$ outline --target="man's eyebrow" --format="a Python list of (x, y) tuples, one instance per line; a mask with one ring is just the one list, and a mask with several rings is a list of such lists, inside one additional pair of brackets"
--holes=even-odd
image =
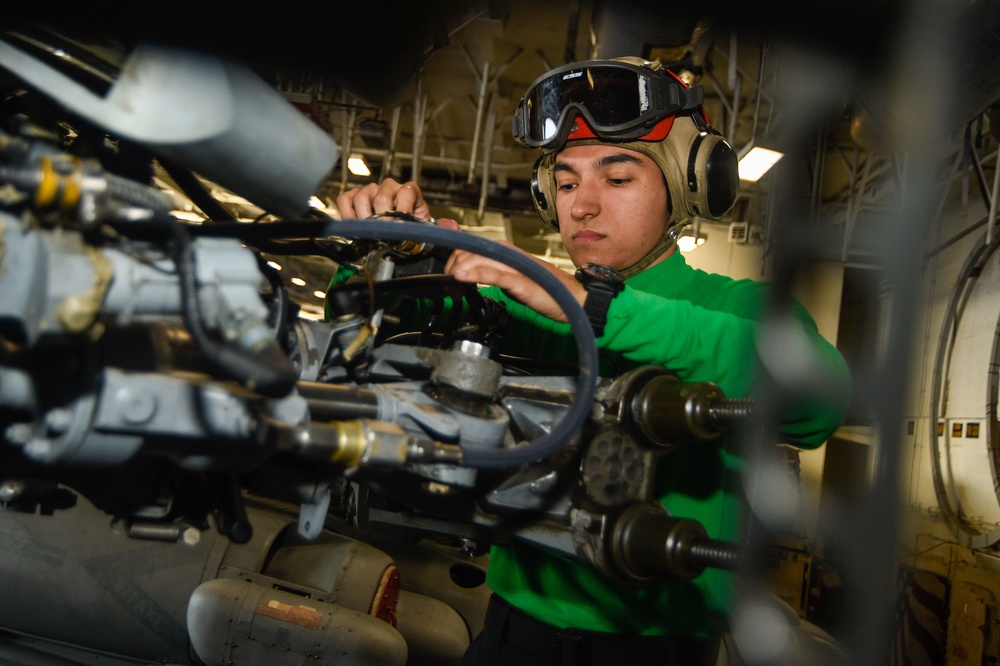
[[(641, 162), (638, 156), (627, 152), (621, 152), (603, 156), (594, 161), (592, 165), (594, 169), (601, 169), (616, 164), (640, 164)], [(564, 162), (557, 162), (553, 167), (553, 173), (563, 172), (576, 173), (576, 169), (569, 164)]]
[(622, 152), (603, 156), (595, 161), (593, 165), (596, 169), (602, 168), (616, 164), (638, 164), (642, 161), (635, 155), (630, 153)]

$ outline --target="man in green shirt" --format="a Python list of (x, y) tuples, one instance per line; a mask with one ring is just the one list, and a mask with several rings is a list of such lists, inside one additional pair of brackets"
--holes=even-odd
[[(554, 70), (534, 83), (519, 103), (514, 120), (515, 138), (543, 153), (535, 167), (532, 194), (542, 221), (558, 231), (575, 266), (594, 266), (624, 281), (610, 299), (589, 299), (585, 276), (549, 267), (597, 323), (598, 347), (618, 374), (643, 365), (660, 365), (687, 382), (715, 382), (729, 398), (749, 397), (758, 363), (756, 337), (768, 294), (766, 284), (710, 274), (689, 267), (675, 245), (680, 231), (694, 216), (717, 220), (734, 204), (738, 183), (734, 151), (710, 126), (701, 107), (702, 90), (689, 87), (655, 63), (632, 58), (574, 63)], [(715, 664), (719, 637), (726, 632), (733, 574), (711, 568), (692, 580), (666, 579), (639, 589), (623, 588), (594, 568), (524, 543), (492, 549), (487, 581), (494, 593), (485, 628), (466, 653), (465, 664)], [(732, 441), (725, 438), (720, 446), (681, 448), (658, 462), (655, 495), (673, 515), (699, 520), (713, 539), (738, 540), (741, 533), (741, 503), (738, 479), (739, 461)], [(546, 291), (507, 265), (457, 249), (444, 270), (460, 281), (487, 285), (482, 293), (506, 304), (514, 322), (503, 342), (503, 352), (539, 358), (573, 360), (577, 347), (564, 314)], [(838, 427), (848, 405), (850, 380), (842, 356), (818, 334), (814, 321), (800, 306), (795, 306), (800, 339), (809, 364), (835, 397), (793, 405), (782, 424), (782, 440), (806, 448), (818, 446)], [(431, 217), (418, 185), (388, 180), (343, 193), (336, 201), (344, 217), (362, 218), (392, 210)], [(458, 229), (452, 220), (439, 220), (438, 224)]]

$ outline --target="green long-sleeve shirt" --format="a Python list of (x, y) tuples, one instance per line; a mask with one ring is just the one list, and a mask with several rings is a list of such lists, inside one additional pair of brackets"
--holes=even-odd
[[(757, 362), (756, 343), (757, 323), (767, 303), (767, 284), (750, 280), (738, 280), (690, 268), (679, 251), (666, 260), (628, 280), (625, 290), (612, 302), (604, 335), (597, 341), (606, 368), (611, 355), (619, 372), (647, 364), (661, 365), (684, 381), (712, 381), (729, 397), (746, 397), (753, 386)], [(622, 589), (592, 567), (526, 544), (516, 543), (508, 547), (493, 547), (488, 574), (489, 587), (513, 605), (555, 626), (625, 633), (681, 635), (717, 635), (726, 631), (726, 614), (731, 594), (732, 573), (710, 568), (693, 580), (667, 579), (643, 589)], [(713, 539), (735, 540), (740, 537), (742, 508), (737, 475), (739, 463), (731, 436), (718, 443), (684, 446), (659, 460), (655, 494), (673, 515), (700, 521)], [(784, 440), (808, 448), (819, 446), (839, 426), (850, 399), (850, 379), (842, 357), (819, 333), (805, 309), (795, 306), (803, 332), (817, 358), (832, 400), (795, 405), (782, 425)], [(574, 360), (577, 352), (569, 325), (556, 323), (505, 297), (498, 288), (486, 288), (483, 295), (504, 301), (517, 322), (504, 340), (503, 351), (537, 358)]]

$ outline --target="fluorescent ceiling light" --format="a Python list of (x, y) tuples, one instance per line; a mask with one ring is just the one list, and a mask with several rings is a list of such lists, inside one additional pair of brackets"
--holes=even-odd
[(371, 172), (363, 157), (360, 153), (352, 153), (348, 160), (348, 169), (354, 175), (366, 177), (371, 175)]
[(755, 182), (765, 174), (783, 155), (783, 153), (757, 146), (753, 146), (739, 161), (739, 178), (744, 181)]
[(268, 262), (267, 260), (267, 265), (279, 271), (282, 270), (282, 266), (276, 262), (274, 261), (269, 260)]
[(321, 299), (321, 300), (326, 298), (326, 292), (321, 290), (314, 290), (313, 295), (317, 298)]
[(304, 286), (307, 284), (305, 280), (299, 277), (292, 277), (290, 280), (291, 283), (297, 286)]

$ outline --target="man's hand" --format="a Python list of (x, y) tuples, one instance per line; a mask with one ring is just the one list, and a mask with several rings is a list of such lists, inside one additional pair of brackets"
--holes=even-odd
[[(543, 315), (560, 322), (568, 321), (565, 314), (548, 293), (532, 280), (503, 263), (462, 250), (456, 250), (451, 254), (444, 271), (462, 282), (494, 285), (505, 291), (508, 295)], [(390, 178), (378, 183), (346, 191), (338, 197), (336, 202), (343, 218), (363, 219), (390, 211), (410, 213), (422, 219), (430, 219), (430, 210), (419, 186), (412, 182), (400, 183)], [(509, 243), (501, 242), (507, 246), (525, 254), (555, 275), (574, 295), (582, 306), (586, 295), (583, 286), (571, 275), (546, 262), (537, 259)], [(436, 226), (459, 231), (460, 227), (455, 220), (439, 218)]]
[[(451, 255), (445, 267), (445, 272), (455, 277), (457, 281), (494, 285), (500, 288), (511, 297), (543, 315), (559, 322), (567, 322), (566, 316), (547, 291), (530, 279), (506, 264), (462, 250), (456, 250)], [(553, 265), (534, 257), (505, 241), (497, 241), (524, 254), (548, 270), (568, 288), (582, 306), (586, 296), (586, 289), (571, 275)]]
[(410, 213), (424, 220), (430, 219), (430, 209), (422, 194), (420, 187), (414, 182), (400, 183), (390, 178), (377, 184), (371, 183), (363, 187), (348, 190), (337, 197), (336, 204), (344, 219), (364, 219), (390, 211)]

